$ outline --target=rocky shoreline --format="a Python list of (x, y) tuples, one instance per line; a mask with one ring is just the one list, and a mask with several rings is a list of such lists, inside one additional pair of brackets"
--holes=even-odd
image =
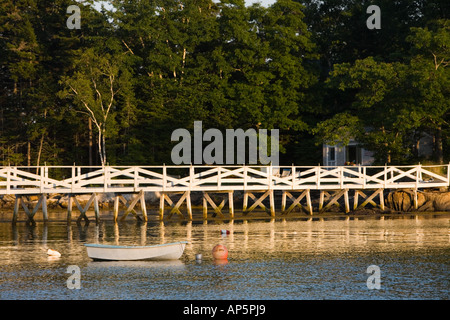
[[(349, 214), (372, 214), (395, 213), (424, 212), (441, 212), (450, 211), (450, 191), (446, 190), (445, 191), (432, 189), (428, 190), (419, 190), (417, 193), (417, 210), (414, 206), (414, 190), (408, 189), (399, 189), (395, 190), (384, 190), (385, 208), (383, 211), (380, 207), (374, 207), (370, 205), (360, 209), (350, 211)], [(50, 194), (47, 200), (47, 205), (49, 209), (67, 209), (68, 203), (68, 198), (67, 194)], [(103, 194), (98, 194), (99, 206), (106, 209), (112, 209), (114, 204), (114, 193), (105, 193)], [(159, 207), (160, 192), (149, 192), (145, 194), (146, 204), (151, 207)], [(4, 195), (0, 197), (0, 209), (13, 209), (15, 200), (15, 195)], [(202, 206), (202, 192), (192, 192), (191, 195), (192, 206)], [(239, 210), (243, 197), (243, 192), (235, 192), (235, 209)], [(312, 200), (312, 204), (315, 212), (318, 211), (319, 198), (318, 193), (311, 192)], [(327, 212), (343, 212), (344, 205), (341, 198), (338, 206), (332, 206)], [(85, 205), (91, 196), (90, 194), (76, 196), (80, 205)], [(37, 203), (40, 197), (36, 196), (27, 196), (27, 202), (31, 205)], [(353, 202), (353, 192), (349, 192), (349, 199), (351, 205)], [(132, 196), (131, 194), (123, 194), (124, 198), (130, 200)], [(278, 210), (281, 202), (277, 200), (275, 202)], [(275, 196), (280, 199), (281, 194)]]

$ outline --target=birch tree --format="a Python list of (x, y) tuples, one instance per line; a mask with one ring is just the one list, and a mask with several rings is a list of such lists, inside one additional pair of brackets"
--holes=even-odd
[(90, 48), (83, 53), (79, 57), (75, 62), (75, 71), (73, 75), (68, 77), (62, 77), (61, 83), (66, 87), (61, 93), (62, 96), (73, 98), (75, 111), (87, 115), (94, 125), (97, 131), (97, 142), (99, 155), (102, 166), (107, 165), (106, 140), (114, 129), (114, 121), (119, 109), (116, 104), (120, 96), (127, 98), (130, 93), (130, 77), (128, 72), (125, 67), (123, 55), (118, 55), (106, 54), (100, 55), (96, 53), (94, 49)]

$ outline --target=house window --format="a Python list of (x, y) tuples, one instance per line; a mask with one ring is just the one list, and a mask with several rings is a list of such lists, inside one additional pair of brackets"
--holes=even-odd
[(347, 147), (346, 148), (346, 157), (345, 155), (346, 161), (347, 163), (356, 164), (360, 164), (362, 161), (362, 152), (360, 147), (356, 145), (351, 145)]
[(335, 147), (329, 147), (329, 161), (335, 161)]

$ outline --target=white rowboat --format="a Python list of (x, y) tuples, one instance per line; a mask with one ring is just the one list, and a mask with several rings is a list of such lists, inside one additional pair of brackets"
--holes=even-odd
[(184, 251), (186, 243), (188, 242), (184, 241), (179, 242), (155, 245), (147, 246), (121, 246), (115, 245), (93, 244), (84, 244), (87, 249), (87, 253), (90, 258), (96, 260), (175, 260), (180, 258)]

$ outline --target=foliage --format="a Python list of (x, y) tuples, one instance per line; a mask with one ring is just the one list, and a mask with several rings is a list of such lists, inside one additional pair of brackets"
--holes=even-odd
[(285, 153), (279, 157), (283, 164), (316, 164), (322, 160), (320, 143), (348, 143), (353, 137), (375, 153), (378, 163), (418, 161), (417, 143), (421, 137), (430, 136), (435, 141), (433, 158), (439, 162), (450, 159), (449, 94), (449, 6), (447, 0), (381, 0), (382, 27), (379, 31), (366, 29), (367, 7), (372, 1), (340, 0), (279, 0), (267, 8), (260, 5), (245, 6), (245, 0), (160, 0), (146, 1), (112, 0), (110, 5), (99, 11), (91, 0), (77, 3), (81, 10), (81, 29), (68, 30), (66, 8), (74, 2), (69, 0), (1, 0), (0, 5), (0, 161), (3, 165), (78, 164), (171, 164), (171, 134), (177, 127), (192, 130), (194, 121), (203, 121), (203, 128), (280, 129), (280, 149)]

